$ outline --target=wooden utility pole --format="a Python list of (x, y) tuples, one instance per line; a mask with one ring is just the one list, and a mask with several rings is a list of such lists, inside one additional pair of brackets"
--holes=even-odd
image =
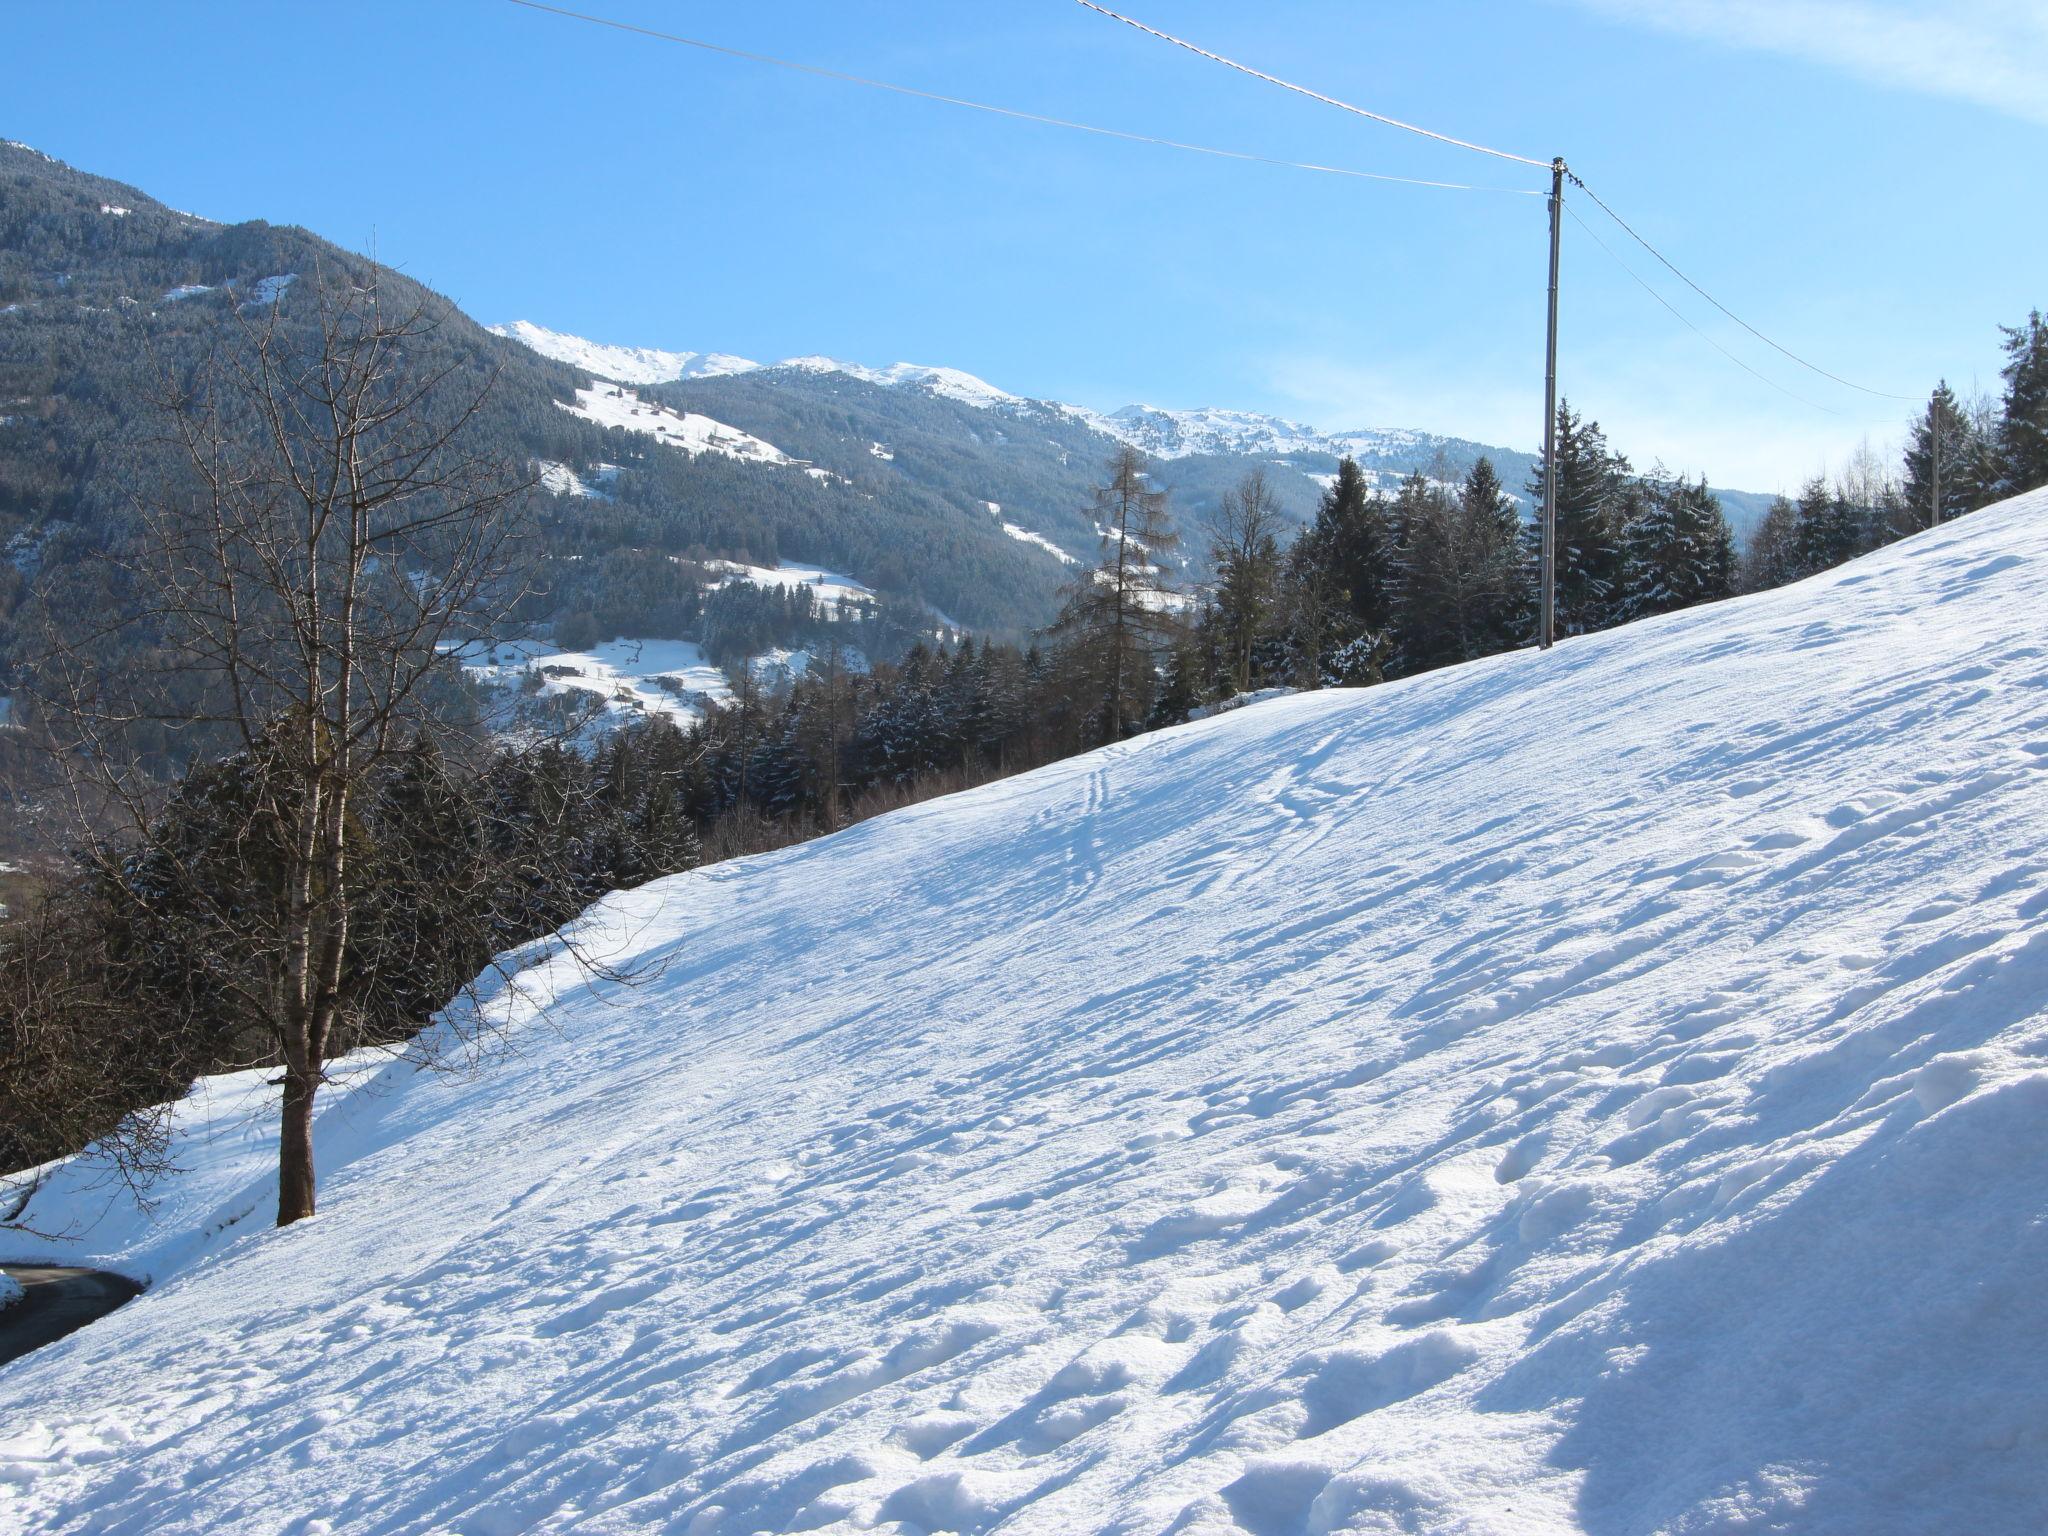
[(1941, 446), (1942, 434), (1941, 411), (1941, 390), (1937, 389), (1930, 401), (1931, 505), (1931, 525), (1938, 526), (1941, 521)]
[(1549, 202), (1549, 273), (1546, 360), (1546, 404), (1544, 428), (1544, 503), (1542, 507), (1539, 644), (1544, 649), (1551, 648), (1555, 637), (1556, 511), (1557, 472), (1556, 459), (1558, 299), (1562, 202), (1566, 165), (1561, 156), (1552, 161), (1552, 186)]

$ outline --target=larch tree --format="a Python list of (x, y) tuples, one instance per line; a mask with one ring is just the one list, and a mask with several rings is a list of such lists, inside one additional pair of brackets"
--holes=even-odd
[(1181, 597), (1165, 564), (1180, 542), (1170, 520), (1167, 493), (1149, 485), (1145, 455), (1125, 444), (1107, 464), (1107, 482), (1096, 489), (1092, 511), (1102, 541), (1099, 561), (1069, 584), (1051, 630), (1076, 673), (1075, 688), (1100, 740), (1117, 741), (1142, 722), (1150, 706), (1157, 660), (1180, 628)]

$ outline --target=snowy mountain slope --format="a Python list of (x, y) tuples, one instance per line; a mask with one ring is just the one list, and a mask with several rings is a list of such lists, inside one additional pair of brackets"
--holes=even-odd
[(556, 402), (561, 409), (598, 426), (648, 436), (693, 456), (708, 451), (745, 462), (778, 465), (789, 465), (791, 457), (772, 444), (704, 415), (676, 411), (652, 402), (643, 402), (632, 389), (595, 387), (576, 389), (574, 403)]
[[(5, 1257), (96, 1258), (158, 1282), (126, 1309), (0, 1373), (0, 1530), (61, 1532), (743, 1532), (1294, 1533), (2038, 1532), (2048, 1502), (2048, 693), (2048, 493), (2032, 494), (1788, 589), (1372, 689), (1280, 698), (860, 825), (836, 837), (619, 894), (586, 919), (593, 940), (645, 968), (638, 988), (537, 959), (522, 980), (563, 996), (549, 1023), (503, 992), (509, 1043), (468, 1077), (389, 1068), (330, 1096), (321, 1216), (280, 1234), (259, 1228), (270, 1194), (220, 1106), (267, 1092), (245, 1077), (212, 1087), (154, 1225), (120, 1214), (64, 1242), (0, 1239)], [(28, 1208), (47, 1229), (113, 1198), (72, 1164)]]
[(764, 366), (726, 355), (614, 346), (563, 333), (523, 320), (487, 329), (523, 343), (541, 354), (616, 383), (652, 385), (703, 377), (719, 377), (766, 367), (799, 373), (838, 374), (885, 387), (913, 387), (975, 407), (1011, 411), (1053, 411), (1112, 439), (1128, 442), (1163, 460), (1201, 455), (1378, 454), (1426, 445), (1428, 434), (1399, 430), (1328, 434), (1272, 415), (1216, 408), (1181, 410), (1134, 404), (1106, 414), (1080, 406), (1022, 398), (962, 370), (901, 362), (878, 368), (824, 356), (803, 356)]
[[(1049, 445), (1061, 455), (1079, 453), (1078, 469), (1093, 477), (1116, 442), (1136, 445), (1155, 461), (1154, 478), (1173, 491), (1179, 509), (1199, 520), (1253, 464), (1265, 470), (1287, 514), (1306, 521), (1342, 456), (1354, 456), (1375, 488), (1392, 493), (1409, 473), (1442, 465), (1457, 479), (1481, 456), (1490, 458), (1512, 494), (1520, 498), (1535, 469), (1535, 455), (1515, 449), (1402, 428), (1326, 432), (1269, 414), (1218, 408), (1176, 409), (1134, 404), (1107, 413), (1076, 405), (1021, 397), (961, 370), (900, 363), (881, 369), (827, 357), (803, 357), (763, 366), (704, 367), (697, 360), (718, 355), (609, 347), (522, 321), (493, 329), (523, 341), (545, 356), (624, 383), (688, 382), (714, 386), (748, 372), (758, 385), (798, 394), (834, 379), (851, 379), (914, 397), (956, 402), (1004, 420), (1002, 426), (959, 429), (944, 458), (986, 457), (985, 437), (1012, 450), (1048, 431), (1059, 439)], [(784, 443), (789, 452), (822, 463), (853, 441), (862, 455), (887, 461), (894, 458), (889, 437), (859, 438), (837, 429), (826, 437), (809, 436)], [(1060, 520), (1087, 497), (1042, 504), (989, 485), (974, 500), (993, 495), (1017, 512), (1028, 512), (1041, 539), (1061, 533)], [(1771, 498), (1762, 494), (1716, 488), (1733, 526), (1744, 536), (1760, 520)], [(712, 414), (730, 403), (730, 394), (712, 393)]]

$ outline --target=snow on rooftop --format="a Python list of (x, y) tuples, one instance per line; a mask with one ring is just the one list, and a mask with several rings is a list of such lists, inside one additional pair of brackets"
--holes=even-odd
[(650, 385), (690, 378), (728, 375), (753, 370), (760, 365), (731, 354), (665, 350), (607, 345), (548, 329), (528, 321), (523, 320), (487, 327), (493, 333), (519, 341), (540, 354), (605, 379), (627, 384)]
[(600, 384), (576, 390), (575, 403), (556, 402), (561, 409), (605, 428), (619, 428), (649, 437), (694, 456), (708, 452), (747, 462), (785, 466), (795, 463), (782, 450), (764, 440), (701, 414), (676, 410), (645, 400), (631, 389)]
[(1282, 697), (898, 812), (821, 840), (611, 896), (581, 930), (637, 987), (535, 949), (485, 1006), (510, 1036), (471, 1073), (338, 1067), (320, 1119), (321, 1215), (271, 1232), (270, 1121), (226, 1115), (275, 1105), (266, 1072), (213, 1080), (189, 1106), (154, 1218), (137, 1215), (89, 1162), (52, 1169), (24, 1216), (58, 1238), (0, 1235), (0, 1254), (105, 1263), (155, 1283), (122, 1310), (6, 1369), (0, 1524), (47, 1532), (345, 1529), (371, 1507), (378, 1530), (1252, 1536), (1358, 1533), (2033, 1536), (2048, 1489), (2048, 641), (2048, 491), (1975, 514), (1793, 587), (1366, 689)]

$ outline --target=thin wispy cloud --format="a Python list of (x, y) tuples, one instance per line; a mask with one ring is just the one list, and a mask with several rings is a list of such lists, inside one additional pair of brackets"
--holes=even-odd
[(1878, 83), (1973, 102), (2019, 119), (2048, 125), (2048, 6), (2041, 0), (1942, 0), (1912, 5), (1874, 0), (1573, 0), (1581, 7), (1627, 22), (1735, 46), (1812, 60)]

